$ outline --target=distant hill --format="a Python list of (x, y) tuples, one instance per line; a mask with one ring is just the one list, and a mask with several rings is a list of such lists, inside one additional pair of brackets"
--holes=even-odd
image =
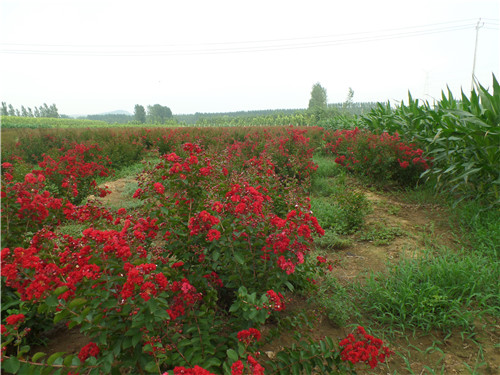
[(133, 114), (125, 110), (117, 110), (113, 111), (105, 112), (97, 114), (98, 115), (124, 115), (133, 116)]
[(77, 117), (80, 119), (86, 119), (91, 120), (104, 121), (111, 124), (126, 124), (134, 120), (133, 114), (127, 111), (121, 110), (116, 110), (114, 111), (106, 112), (98, 114), (83, 116)]

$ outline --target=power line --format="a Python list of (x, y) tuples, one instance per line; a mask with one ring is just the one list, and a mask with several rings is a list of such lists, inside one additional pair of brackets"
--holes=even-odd
[(165, 47), (182, 47), (223, 45), (246, 44), (282, 42), (304, 40), (309, 40), (330, 38), (347, 37), (355, 35), (392, 32), (400, 30), (419, 29), (444, 25), (448, 25), (458, 23), (464, 24), (464, 22), (475, 24), (476, 18), (470, 18), (472, 19), (467, 19), (414, 26), (376, 30), (342, 34), (325, 35), (305, 37), (258, 40), (250, 41), (226, 42), (191, 43), (183, 44), (151, 44), (129, 45), (120, 45), (114, 44), (110, 45), (82, 44), (37, 44), (15, 43), (0, 43), (0, 45), (9, 46), (51, 47), (106, 48), (131, 48), (152, 47), (156, 48)]
[[(475, 24), (466, 20), (437, 23), (428, 25), (389, 29), (373, 32), (361, 32), (344, 34), (320, 36), (254, 41), (207, 43), (203, 44), (168, 45), (76, 45), (24, 44), (4, 43), (0, 45), (12, 47), (0, 50), (0, 53), (13, 54), (72, 56), (167, 56), (200, 55), (259, 52), (263, 52), (296, 49), (327, 47), (345, 44), (367, 43), (395, 39), (422, 36), (468, 29), (472, 28)], [(63, 47), (69, 49), (53, 49)], [(15, 48), (17, 47), (31, 47), (29, 48)], [(198, 45), (200, 48), (191, 48)], [(166, 47), (175, 47), (174, 49)]]

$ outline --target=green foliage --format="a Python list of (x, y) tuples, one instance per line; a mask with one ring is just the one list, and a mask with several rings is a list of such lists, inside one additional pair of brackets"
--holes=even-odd
[(457, 228), (456, 235), (465, 247), (471, 248), (473, 252), (485, 255), (490, 257), (495, 261), (499, 259), (500, 253), (500, 220), (500, 211), (496, 210), (486, 210), (480, 203), (471, 201), (458, 206), (453, 212), (451, 220), (454, 227)]
[(148, 123), (157, 124), (163, 124), (167, 122), (168, 120), (172, 119), (172, 112), (169, 107), (160, 105), (161, 104), (155, 104), (155, 105), (147, 107), (147, 121)]
[(58, 118), (23, 117), (11, 116), (2, 116), (0, 121), (1, 121), (2, 128), (30, 128), (34, 129), (39, 128), (58, 128), (81, 127), (104, 127), (109, 125), (105, 122), (101, 121), (76, 119)]
[(500, 284), (490, 281), (500, 279), (500, 268), (498, 262), (492, 262), (490, 258), (474, 254), (457, 254), (443, 247), (438, 254), (427, 251), (422, 258), (408, 258), (391, 267), (389, 275), (379, 273), (372, 276), (363, 287), (358, 288), (361, 297), (360, 302), (363, 310), (378, 322), (405, 330), (413, 330), (420, 329), (426, 332), (435, 329), (447, 331), (455, 327), (461, 327), (465, 329), (472, 329), (476, 318), (486, 312), (498, 316), (500, 315)]
[(378, 131), (397, 132), (407, 140), (418, 141), (430, 156), (434, 158), (434, 167), (426, 171), (422, 176), (431, 180), (437, 191), (450, 191), (458, 195), (457, 203), (462, 199), (484, 199), (491, 205), (500, 205), (500, 170), (498, 166), (500, 156), (500, 87), (494, 75), (493, 78), (492, 93), (480, 84), (472, 91), (469, 97), (463, 93), (460, 100), (455, 99), (449, 90), (446, 95), (443, 91), (441, 100), (432, 107), (427, 101), (421, 104), (409, 94), (408, 105), (402, 103), (394, 109), (388, 104), (380, 104), (367, 115), (363, 117), (363, 124), (371, 130)]
[(134, 120), (139, 123), (142, 124), (146, 122), (146, 114), (144, 106), (137, 104), (136, 104), (134, 108)]
[(308, 110), (325, 109), (327, 108), (327, 96), (326, 89), (322, 87), (319, 83), (317, 83), (313, 85), (311, 92), (311, 97), (309, 101), (308, 108)]
[(338, 130), (334, 132), (326, 132), (323, 139), (326, 143), (325, 150), (332, 153), (335, 157), (335, 162), (343, 166), (353, 173), (365, 177), (373, 184), (382, 185), (395, 184), (400, 187), (415, 186), (422, 172), (428, 169), (431, 163), (430, 158), (424, 155), (424, 151), (418, 148), (412, 143), (407, 144), (402, 141), (398, 133), (392, 135), (386, 132), (379, 135), (356, 128), (352, 130)]
[(313, 214), (317, 217), (320, 224), (325, 230), (331, 229), (337, 233), (344, 234), (351, 234), (361, 227), (365, 217), (369, 210), (369, 204), (364, 195), (360, 193), (344, 188), (342, 192), (338, 190), (333, 196), (314, 198), (311, 199), (311, 207)]
[(350, 239), (341, 237), (335, 230), (327, 229), (322, 237), (315, 239), (315, 245), (323, 249), (330, 250), (337, 250), (341, 249), (346, 248), (352, 245), (352, 240)]
[(108, 124), (127, 124), (133, 120), (132, 116), (127, 114), (113, 113), (105, 113), (107, 114), (86, 115), (88, 116), (81, 118), (84, 119), (96, 121), (102, 121)]
[(310, 295), (308, 299), (308, 304), (313, 304), (319, 306), (320, 311), (326, 315), (331, 323), (336, 326), (344, 326), (349, 319), (356, 308), (356, 307), (346, 289), (339, 284), (336, 278), (327, 274), (321, 281), (316, 289)]
[(268, 362), (274, 374), (312, 374), (316, 373), (331, 374), (353, 374), (357, 373), (353, 369), (340, 359), (340, 355), (332, 338), (326, 337), (317, 343), (311, 340), (303, 340), (298, 334), (296, 337), (297, 344), (294, 343), (291, 347), (284, 349), (276, 354), (276, 358), (272, 361)]
[(403, 235), (404, 233), (400, 227), (393, 227), (389, 226), (385, 223), (377, 222), (367, 228), (363, 231), (359, 237), (360, 240), (373, 242), (375, 246), (387, 245), (391, 243), (395, 238)]

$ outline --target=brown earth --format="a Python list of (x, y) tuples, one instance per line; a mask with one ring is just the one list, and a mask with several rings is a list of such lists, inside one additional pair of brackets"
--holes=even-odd
[[(339, 283), (346, 286), (358, 280), (364, 282), (371, 272), (386, 272), (388, 264), (396, 262), (403, 256), (418, 256), (420, 250), (424, 245), (438, 247), (442, 244), (452, 248), (458, 246), (450, 230), (447, 211), (437, 205), (410, 204), (402, 201), (390, 194), (370, 191), (364, 188), (363, 192), (372, 204), (373, 212), (366, 217), (366, 227), (377, 226), (398, 228), (400, 234), (386, 244), (379, 244), (361, 239), (359, 234), (352, 235), (353, 245), (341, 250), (331, 252), (329, 258), (340, 265), (332, 271)], [(373, 370), (357, 367), (358, 374), (500, 374), (500, 326), (498, 321), (487, 323), (478, 321), (476, 334), (464, 338), (458, 330), (446, 335), (438, 331), (427, 334), (415, 333), (400, 334), (395, 337), (385, 337), (384, 341), (395, 353), (386, 363)], [(349, 322), (348, 327), (337, 327), (318, 311), (315, 306), (308, 305), (306, 297), (296, 297), (288, 303), (287, 309), (289, 314), (299, 311), (304, 311), (315, 316), (314, 326), (303, 331), (318, 339), (328, 336), (338, 340), (344, 337), (358, 324), (354, 321)], [(46, 348), (36, 348), (49, 354), (60, 351), (77, 353), (89, 340), (75, 330), (68, 331), (62, 326), (51, 332), (49, 344)], [(123, 199), (123, 192), (132, 179), (121, 179), (105, 184), (112, 193), (104, 198), (99, 198), (104, 205), (117, 207)], [(262, 348), (262, 352), (272, 358), (277, 351), (291, 342), (291, 334), (287, 333)]]

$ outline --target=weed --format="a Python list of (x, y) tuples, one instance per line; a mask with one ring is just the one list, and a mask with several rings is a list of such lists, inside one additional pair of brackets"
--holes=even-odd
[(352, 245), (352, 240), (347, 238), (343, 238), (334, 231), (332, 230), (325, 230), (324, 236), (315, 239), (315, 244), (320, 247), (324, 249), (333, 250), (337, 250), (341, 249), (346, 248)]
[(354, 311), (355, 307), (346, 289), (340, 285), (334, 277), (327, 276), (318, 287), (308, 300), (308, 303), (313, 303), (319, 306), (332, 324), (338, 326), (344, 326), (350, 317), (350, 313)]
[(443, 247), (440, 253), (425, 252), (421, 259), (404, 259), (398, 264), (391, 267), (390, 275), (374, 274), (363, 288), (358, 287), (361, 296), (361, 305), (376, 321), (406, 330), (420, 329), (426, 332), (435, 328), (445, 331), (455, 327), (461, 327), (467, 330), (473, 329), (473, 318), (486, 313), (500, 316), (500, 286), (496, 283), (491, 283), (492, 279), (497, 280), (500, 276), (500, 269), (487, 258), (468, 254), (457, 254)]
[(388, 226), (384, 223), (376, 223), (372, 224), (360, 235), (359, 239), (362, 241), (368, 241), (372, 242), (376, 246), (388, 245), (390, 243), (397, 237), (401, 236), (405, 233), (400, 227)]

